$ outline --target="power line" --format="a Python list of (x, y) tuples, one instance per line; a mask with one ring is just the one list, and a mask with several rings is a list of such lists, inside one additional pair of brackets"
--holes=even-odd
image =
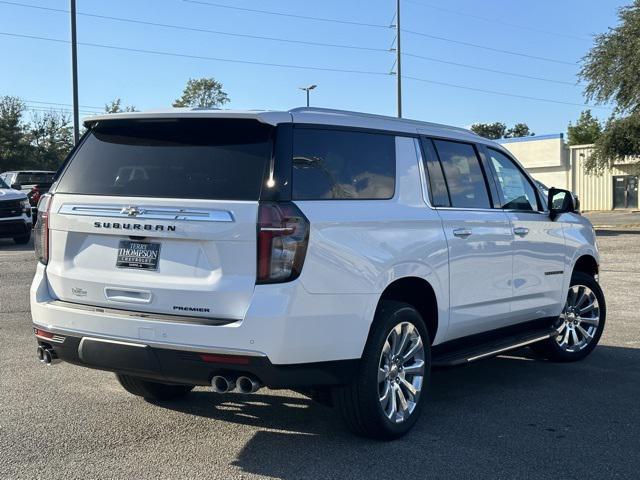
[(419, 36), (438, 40), (470, 47), (506, 54), (550, 62), (567, 65), (576, 66), (577, 62), (571, 62), (563, 60), (546, 57), (532, 55), (524, 53), (501, 49), (453, 39), (428, 34), (411, 30), (403, 29), (404, 32)]
[[(26, 99), (27, 100), (22, 100), (26, 103), (40, 104), (56, 106), (65, 106), (72, 107), (72, 104), (64, 103), (51, 102), (41, 101), (30, 100)], [(93, 109), (101, 111), (105, 110), (104, 109), (104, 107), (100, 107), (83, 105), (79, 105), (80, 107), (84, 107), (86, 109)]]
[(421, 59), (434, 62), (451, 65), (482, 71), (500, 74), (510, 76), (535, 80), (559, 84), (575, 86), (577, 85), (577, 83), (546, 78), (517, 73), (483, 67), (461, 63), (454, 62), (431, 57), (408, 53), (401, 54), (404, 56)]
[[(388, 52), (388, 49), (353, 45), (318, 42), (257, 35), (236, 33), (202, 28), (133, 19), (82, 12), (77, 12), (78, 16), (135, 24), (173, 29), (187, 31), (220, 35), (243, 38), (273, 41), (296, 44), (337, 48), (371, 51)], [(33, 5), (10, 1), (0, 0), (0, 4), (29, 8), (46, 11), (69, 14), (69, 10)]]
[(444, 82), (404, 75), (403, 77), (411, 80), (443, 86), (460, 89), (496, 95), (544, 102), (558, 104), (593, 108), (610, 109), (610, 107), (577, 103), (531, 96), (515, 94), (504, 92), (483, 89)]
[[(372, 24), (333, 19), (317, 17), (297, 15), (267, 10), (260, 10), (220, 4), (199, 0), (182, 0), (183, 2), (221, 8), (257, 13), (289, 17), (317, 21), (339, 23), (350, 25), (356, 25), (389, 29), (391, 25)], [(575, 66), (577, 63), (547, 57), (531, 55), (524, 53), (501, 49), (457, 40), (450, 38), (437, 36), (411, 30), (402, 29), (402, 31), (411, 34), (443, 41), (490, 51), (550, 62)]]
[(183, 2), (195, 4), (204, 5), (211, 7), (221, 8), (269, 15), (286, 17), (300, 19), (316, 21), (343, 24), (354, 26), (361, 26), (379, 28), (389, 29), (389, 25), (381, 24), (376, 24), (322, 17), (306, 16), (266, 10), (252, 9), (244, 7), (233, 6), (198, 0), (183, 0)]
[[(66, 108), (50, 108), (38, 106), (25, 105), (25, 110), (39, 113), (58, 112), (69, 114), (73, 113), (72, 109)], [(79, 112), (85, 115), (95, 115), (102, 112), (87, 111), (82, 109)]]
[[(147, 54), (213, 61), (241, 64), (266, 66), (304, 70), (322, 71), (372, 75), (388, 76), (389, 72), (347, 69), (289, 64), (273, 63), (254, 61), (233, 59), (186, 54), (154, 50), (141, 49), (85, 42), (78, 42), (78, 45), (99, 48)], [(65, 40), (39, 36), (12, 33), (8, 32), (0, 32), (0, 35), (19, 38), (25, 38), (67, 44), (71, 43), (69, 40)]]
[[(389, 76), (388, 72), (344, 69), (286, 64), (281, 64), (251, 61), (238, 60), (183, 54), (153, 50), (147, 50), (92, 43), (79, 43), (79, 45), (139, 53), (159, 55), (174, 57), (245, 64), (306, 70), (315, 70), (376, 76)], [(551, 103), (594, 108), (608, 108), (610, 107), (597, 106), (523, 95), (514, 94), (492, 90), (488, 90), (432, 80), (411, 76), (403, 75), (403, 77), (411, 80), (443, 86), (496, 95)], [(64, 40), (45, 37), (5, 32), (0, 32), (1, 35), (18, 38), (32, 39), (67, 44), (71, 42)]]
[(570, 34), (535, 28), (526, 25), (516, 24), (494, 18), (447, 9), (437, 5), (419, 2), (412, 0), (403, 0), (409, 3), (424, 7), (455, 15), (467, 17), (512, 28), (525, 30), (540, 33), (579, 40), (591, 40), (588, 38)]

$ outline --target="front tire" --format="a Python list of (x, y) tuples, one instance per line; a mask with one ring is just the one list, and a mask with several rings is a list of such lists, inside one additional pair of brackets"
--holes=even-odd
[(352, 384), (333, 388), (333, 403), (349, 429), (357, 435), (380, 439), (392, 439), (400, 437), (409, 431), (418, 419), (425, 401), (424, 390), (428, 384), (430, 369), (430, 342), (428, 333), (422, 317), (415, 308), (408, 304), (400, 302), (384, 301), (379, 307), (375, 317), (370, 335), (364, 350), (358, 375)]
[(19, 245), (23, 245), (28, 243), (30, 240), (31, 236), (31, 232), (30, 230), (27, 234), (15, 237), (13, 237), (14, 242)]
[(558, 331), (559, 335), (531, 346), (535, 351), (550, 360), (560, 362), (570, 362), (582, 360), (591, 353), (598, 343), (604, 329), (606, 317), (606, 307), (604, 295), (600, 286), (593, 276), (580, 272), (574, 272), (570, 284), (564, 309), (554, 325)]
[(194, 387), (193, 385), (173, 385), (150, 381), (134, 376), (116, 373), (116, 377), (123, 388), (128, 392), (134, 395), (142, 397), (149, 400), (169, 400), (179, 398), (187, 395)]

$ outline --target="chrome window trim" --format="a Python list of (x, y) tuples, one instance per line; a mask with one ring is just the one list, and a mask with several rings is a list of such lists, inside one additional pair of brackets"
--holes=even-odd
[(420, 177), (420, 181), (422, 190), (422, 194), (423, 200), (428, 207), (433, 210), (435, 208), (430, 201), (428, 188), (427, 175), (424, 165), (424, 159), (422, 155), (422, 150), (419, 138), (413, 137), (416, 154), (416, 158), (417, 158)]
[(235, 222), (231, 212), (226, 210), (206, 209), (176, 208), (151, 206), (135, 206), (141, 213), (133, 215), (129, 215), (127, 211), (133, 208), (131, 205), (97, 205), (75, 204), (63, 204), (59, 209), (57, 213), (61, 215), (103, 217), (136, 220), (152, 220), (185, 221), (224, 222)]

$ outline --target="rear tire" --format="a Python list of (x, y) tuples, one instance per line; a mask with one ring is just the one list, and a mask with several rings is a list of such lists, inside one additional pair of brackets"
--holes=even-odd
[(358, 375), (352, 384), (333, 388), (332, 393), (333, 403), (349, 430), (358, 435), (378, 439), (392, 439), (400, 437), (409, 431), (418, 419), (425, 402), (425, 390), (429, 382), (430, 366), (430, 341), (424, 321), (417, 310), (409, 304), (392, 301), (384, 301), (378, 308), (361, 361)]
[(540, 355), (550, 360), (558, 362), (570, 362), (582, 360), (591, 353), (598, 343), (604, 329), (606, 318), (606, 307), (604, 295), (600, 286), (593, 276), (578, 271), (573, 273), (565, 306), (561, 315), (554, 326), (558, 328), (558, 335), (547, 340), (534, 344), (530, 347)]
[(119, 382), (126, 391), (134, 395), (139, 396), (151, 400), (169, 400), (179, 398), (187, 395), (194, 387), (194, 385), (172, 385), (149, 381), (139, 377), (116, 373), (116, 376)]
[(31, 235), (31, 231), (30, 231), (26, 234), (21, 236), (13, 237), (14, 242), (19, 245), (23, 245), (28, 243), (30, 241)]

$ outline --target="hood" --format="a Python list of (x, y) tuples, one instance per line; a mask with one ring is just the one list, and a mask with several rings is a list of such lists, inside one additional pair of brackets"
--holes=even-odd
[(27, 199), (27, 195), (23, 192), (11, 189), (6, 189), (0, 188), (0, 201), (11, 200), (20, 200)]

